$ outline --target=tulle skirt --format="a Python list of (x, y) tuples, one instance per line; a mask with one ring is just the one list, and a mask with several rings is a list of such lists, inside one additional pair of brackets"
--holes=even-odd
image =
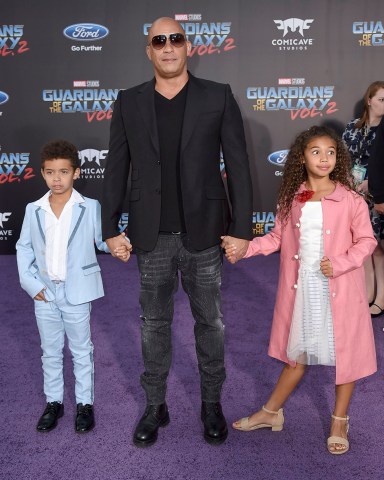
[(297, 291), (287, 349), (287, 355), (290, 360), (303, 364), (310, 365), (335, 365), (335, 353), (333, 323), (330, 303), (328, 279), (318, 270), (314, 271), (301, 264), (299, 271), (299, 276), (297, 286)]

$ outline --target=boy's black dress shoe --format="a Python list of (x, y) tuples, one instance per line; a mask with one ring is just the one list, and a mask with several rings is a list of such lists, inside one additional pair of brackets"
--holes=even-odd
[(92, 430), (95, 425), (93, 406), (89, 404), (84, 405), (80, 402), (77, 406), (77, 412), (75, 424), (75, 428), (76, 432), (80, 433), (84, 433)]
[(203, 401), (201, 409), (201, 419), (204, 425), (204, 437), (207, 442), (214, 445), (218, 445), (224, 442), (227, 438), (228, 432), (226, 421), (222, 411), (222, 408), (220, 402), (212, 403)]
[(133, 443), (138, 447), (146, 447), (154, 444), (157, 440), (159, 427), (165, 427), (170, 421), (168, 410), (166, 403), (158, 405), (148, 405), (135, 430), (133, 438)]
[(56, 402), (48, 402), (44, 411), (38, 422), (36, 429), (40, 432), (47, 432), (53, 429), (57, 426), (57, 420), (64, 415), (64, 407), (62, 403)]

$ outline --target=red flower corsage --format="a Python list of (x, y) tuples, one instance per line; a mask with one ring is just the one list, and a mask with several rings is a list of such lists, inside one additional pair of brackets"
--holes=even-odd
[(297, 194), (296, 197), (297, 201), (301, 202), (299, 203), (304, 203), (313, 197), (313, 196), (315, 192), (311, 190), (303, 190), (302, 192)]

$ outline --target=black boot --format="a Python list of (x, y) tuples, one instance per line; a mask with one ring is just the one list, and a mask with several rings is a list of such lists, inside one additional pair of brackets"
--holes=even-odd
[(201, 419), (204, 425), (204, 437), (207, 442), (211, 444), (218, 445), (224, 442), (227, 438), (228, 432), (226, 421), (222, 411), (222, 408), (220, 402), (212, 403), (203, 401), (201, 409)]
[(75, 423), (75, 428), (76, 432), (80, 433), (84, 433), (89, 431), (93, 429), (95, 425), (93, 406), (89, 404), (84, 405), (80, 402), (77, 406), (77, 413)]
[(148, 405), (135, 430), (133, 438), (133, 443), (138, 447), (146, 447), (154, 444), (157, 440), (159, 427), (167, 426), (170, 420), (168, 410), (166, 403), (158, 405)]
[(38, 422), (36, 429), (40, 432), (47, 432), (53, 430), (57, 425), (58, 419), (62, 417), (64, 413), (64, 407), (62, 403), (56, 402), (48, 402), (44, 411)]

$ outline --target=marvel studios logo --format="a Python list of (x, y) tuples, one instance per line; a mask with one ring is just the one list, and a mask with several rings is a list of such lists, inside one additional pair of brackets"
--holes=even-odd
[(279, 78), (278, 81), (278, 85), (304, 85), (305, 83), (305, 78)]
[(83, 80), (81, 81), (73, 81), (73, 86), (78, 88), (81, 87), (99, 87), (100, 85), (100, 81), (96, 80)]
[(175, 14), (175, 20), (178, 21), (201, 21), (202, 19), (202, 15), (200, 14)]

